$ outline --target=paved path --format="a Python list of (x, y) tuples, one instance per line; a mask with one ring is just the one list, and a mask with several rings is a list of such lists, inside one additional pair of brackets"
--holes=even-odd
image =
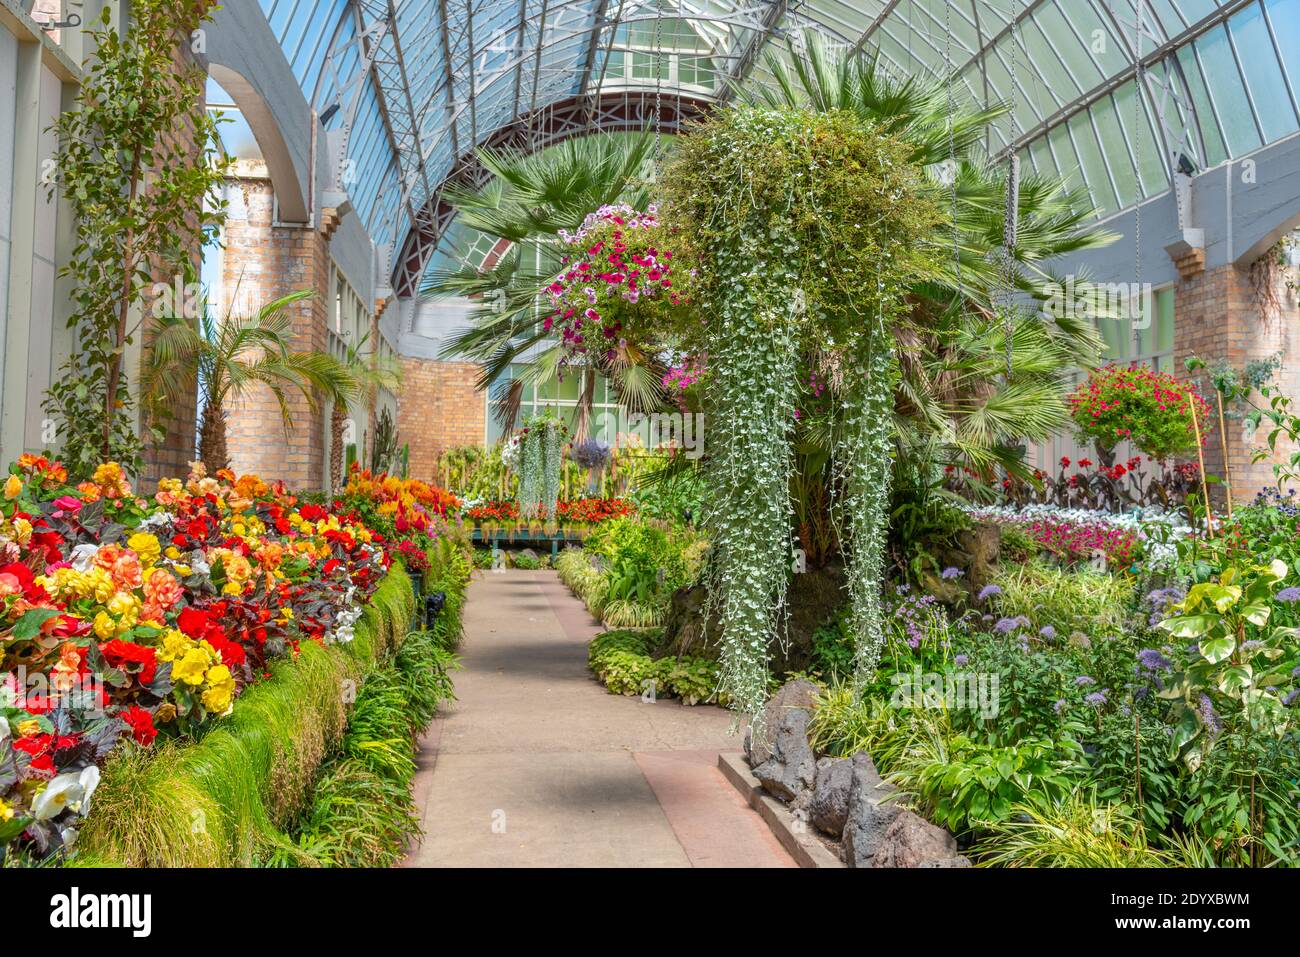
[(454, 676), (458, 700), (432, 725), (423, 742), (415, 791), (427, 837), (409, 856), (407, 866), (788, 867), (795, 864), (715, 766), (718, 752), (740, 748), (739, 735), (729, 735), (730, 714), (710, 706), (687, 708), (669, 699), (652, 704), (606, 693), (586, 668), (586, 643), (601, 629), (551, 571), (483, 573), (471, 584), (465, 614), (464, 668)]

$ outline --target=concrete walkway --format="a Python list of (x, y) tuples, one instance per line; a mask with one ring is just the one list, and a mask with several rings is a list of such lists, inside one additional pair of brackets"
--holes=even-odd
[(718, 752), (740, 749), (739, 735), (729, 735), (730, 714), (711, 706), (683, 707), (672, 699), (653, 703), (607, 694), (586, 669), (587, 642), (602, 629), (551, 572), (510, 570), (503, 573), (484, 572), (471, 584), (465, 614), (464, 668), (454, 676), (458, 700), (434, 723), (423, 742), (415, 791), (426, 837), (410, 854), (406, 866), (566, 867), (790, 867), (794, 862), (716, 767)]

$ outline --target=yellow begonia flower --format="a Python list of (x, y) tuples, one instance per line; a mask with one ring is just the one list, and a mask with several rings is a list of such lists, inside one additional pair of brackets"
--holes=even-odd
[(117, 633), (117, 622), (112, 619), (105, 611), (99, 611), (95, 617), (93, 626), (95, 633), (101, 640), (106, 641), (113, 639)]
[(173, 545), (167, 548), (164, 553), (166, 557), (174, 561), (181, 557), (180, 549)]
[(143, 532), (138, 532), (127, 539), (127, 547), (136, 552), (139, 556), (143, 564), (147, 566), (155, 564), (159, 559), (161, 552), (161, 546), (157, 537), (151, 534)]
[(227, 595), (236, 596), (242, 595), (243, 587), (239, 582), (233, 581), (229, 581), (222, 587), (222, 593)]
[(210, 664), (210, 657), (201, 649), (196, 647), (189, 650), (173, 667), (172, 676), (174, 680), (183, 682), (188, 685), (196, 687), (202, 684), (207, 670)]
[(41, 733), (41, 726), (40, 722), (34, 719), (20, 721), (17, 725), (17, 732), (20, 737), (31, 737)]
[(7, 500), (12, 500), (17, 498), (21, 493), (23, 489), (23, 482), (16, 476), (10, 475), (4, 484), (4, 495)]
[(0, 800), (0, 822), (7, 822), (13, 819), (15, 815), (13, 810), (9, 804), (2, 800)]
[(155, 656), (161, 661), (171, 661), (184, 657), (187, 652), (195, 647), (194, 642), (177, 629), (171, 629), (163, 636), (162, 647)]
[(209, 687), (202, 693), (202, 700), (205, 707), (211, 713), (224, 714), (231, 706), (236, 686), (234, 679), (226, 665), (216, 665), (209, 670), (206, 677)]
[(15, 539), (19, 545), (25, 546), (29, 543), (33, 529), (31, 522), (22, 518), (16, 518), (14, 522)]

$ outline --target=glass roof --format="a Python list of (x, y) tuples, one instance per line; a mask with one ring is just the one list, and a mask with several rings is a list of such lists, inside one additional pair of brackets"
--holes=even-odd
[[(506, 131), (548, 130), (556, 112), (605, 126), (597, 104), (622, 96), (643, 118), (662, 114), (646, 104), (664, 99), (725, 100), (730, 80), (751, 84), (769, 81), (762, 54), (769, 50), (788, 57), (786, 46), (812, 27), (842, 47), (876, 52), (885, 68), (901, 75), (958, 73), (958, 94), (975, 103), (1006, 102), (1014, 108), (991, 129), (985, 148), (994, 157), (1014, 148), (1034, 167), (1086, 185), (1102, 217), (1167, 190), (1180, 154), (1203, 170), (1300, 130), (1292, 68), (1300, 53), (1300, 0), (260, 0), (309, 101), (346, 139), (345, 186), (376, 243), (399, 250), (416, 234), (435, 245), (444, 225), (435, 204), (442, 183), (472, 158), (473, 149)], [(428, 263), (431, 249), (416, 257), (417, 273)]]

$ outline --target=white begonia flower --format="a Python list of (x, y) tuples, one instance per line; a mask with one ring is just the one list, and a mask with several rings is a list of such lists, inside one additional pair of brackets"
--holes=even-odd
[(85, 795), (85, 790), (80, 781), (80, 772), (66, 772), (55, 777), (49, 782), (45, 789), (36, 796), (31, 805), (31, 812), (34, 819), (38, 821), (50, 820), (68, 809), (76, 811)]
[(94, 544), (81, 544), (74, 547), (69, 557), (69, 561), (73, 569), (81, 573), (89, 571), (93, 564), (93, 559), (98, 550), (99, 546)]

